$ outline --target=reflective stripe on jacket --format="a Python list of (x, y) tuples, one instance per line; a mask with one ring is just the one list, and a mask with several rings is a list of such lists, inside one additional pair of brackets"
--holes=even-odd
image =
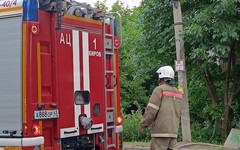
[(141, 127), (146, 128), (150, 125), (151, 125), (151, 137), (171, 137), (176, 138), (177, 136), (179, 126), (179, 122), (183, 107), (183, 102), (182, 95), (178, 89), (170, 85), (166, 84), (163, 84), (155, 88), (151, 96), (144, 115), (142, 121), (141, 119), (140, 125)]

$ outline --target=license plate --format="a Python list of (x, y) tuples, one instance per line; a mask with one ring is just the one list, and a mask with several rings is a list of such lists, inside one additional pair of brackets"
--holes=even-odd
[(59, 110), (57, 109), (53, 109), (55, 110), (38, 110), (34, 111), (34, 120), (51, 119), (59, 118)]

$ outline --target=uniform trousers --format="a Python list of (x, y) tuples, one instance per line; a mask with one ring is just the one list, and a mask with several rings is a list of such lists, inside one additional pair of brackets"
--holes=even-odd
[(176, 138), (160, 137), (152, 137), (151, 139), (151, 143), (150, 150), (173, 150), (174, 147), (176, 147), (177, 142)]

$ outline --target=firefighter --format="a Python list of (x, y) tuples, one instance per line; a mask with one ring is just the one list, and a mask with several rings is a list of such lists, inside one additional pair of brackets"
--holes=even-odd
[(174, 82), (174, 71), (171, 66), (165, 66), (158, 68), (157, 72), (159, 79), (159, 86), (155, 88), (152, 94), (148, 103), (147, 108), (143, 117), (140, 123), (140, 132), (143, 133), (145, 128), (151, 125), (151, 143), (150, 150), (170, 150), (174, 148), (177, 143), (177, 139), (176, 141), (179, 126), (179, 122), (180, 118), (183, 108), (182, 95), (178, 89), (173, 86)]

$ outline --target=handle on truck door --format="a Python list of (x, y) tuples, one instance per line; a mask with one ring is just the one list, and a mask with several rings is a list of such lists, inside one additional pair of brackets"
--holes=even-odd
[(97, 127), (95, 128), (91, 128), (91, 130), (99, 130), (103, 128), (101, 127)]
[(107, 82), (105, 86), (106, 87), (109, 85), (110, 81), (108, 80), (110, 80), (108, 76), (106, 74), (105, 76), (107, 80), (106, 79)]
[(115, 81), (114, 88), (118, 83), (118, 79), (114, 74)]
[(64, 131), (64, 134), (69, 134), (76, 133), (78, 131), (76, 130), (72, 131)]

